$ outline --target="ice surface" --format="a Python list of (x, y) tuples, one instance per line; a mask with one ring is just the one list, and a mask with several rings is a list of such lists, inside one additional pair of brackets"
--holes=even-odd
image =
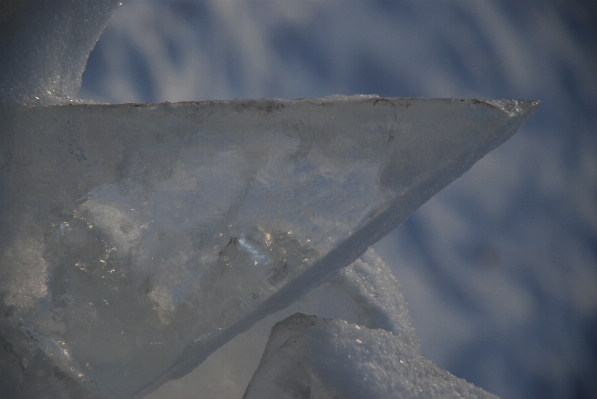
[(374, 96), (336, 97), (306, 100), (257, 100), (149, 105), (75, 105), (42, 107), (8, 106), (0, 108), (0, 265), (0, 291), (3, 309), (2, 330), (15, 354), (25, 375), (36, 357), (48, 357), (59, 372), (100, 396), (115, 398), (140, 397), (164, 382), (188, 373), (213, 351), (263, 317), (289, 305), (339, 269), (352, 263), (373, 243), (388, 233), (435, 193), (470, 168), (483, 155), (510, 137), (532, 113), (537, 102), (509, 100), (494, 102), (476, 100), (379, 98)]
[(81, 85), (81, 78), (90, 52), (95, 44), (113, 12), (120, 5), (120, 0), (17, 0), (0, 2), (0, 103), (39, 104), (51, 104), (62, 103), (74, 100)]
[(351, 265), (342, 269), (326, 282), (315, 288), (294, 304), (259, 321), (247, 331), (238, 335), (211, 355), (198, 367), (183, 378), (169, 382), (150, 394), (144, 399), (184, 399), (191, 397), (199, 399), (220, 397), (230, 399), (241, 399), (254, 372), (257, 368), (271, 330), (274, 324), (297, 312), (329, 318), (339, 319), (370, 328), (381, 328), (391, 332), (414, 347), (419, 348), (419, 341), (411, 321), (406, 302), (402, 295), (401, 287), (390, 269), (370, 247), (367, 252)]
[(381, 329), (371, 329), (341, 321), (308, 316), (298, 313), (277, 324), (273, 328), (260, 364), (247, 389), (243, 399), (278, 399), (289, 398), (334, 399), (353, 399), (370, 398), (383, 399), (406, 398), (493, 398), (497, 397), (441, 369), (421, 355), (420, 351), (393, 334)]

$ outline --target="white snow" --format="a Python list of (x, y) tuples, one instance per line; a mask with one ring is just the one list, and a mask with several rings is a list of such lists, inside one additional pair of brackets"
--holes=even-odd
[(489, 398), (496, 399), (497, 397), (441, 369), (420, 354), (419, 350), (385, 330), (369, 328), (337, 320), (319, 318), (298, 313), (274, 325), (259, 366), (252, 379), (243, 398), (249, 399), (300, 398), (335, 399), (349, 399), (372, 398), (384, 399), (399, 398)]

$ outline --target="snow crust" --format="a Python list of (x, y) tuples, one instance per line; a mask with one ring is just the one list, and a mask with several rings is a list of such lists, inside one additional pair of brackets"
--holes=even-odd
[(368, 328), (338, 320), (324, 319), (297, 313), (274, 326), (260, 364), (243, 398), (247, 399), (292, 398), (341, 399), (378, 398), (383, 399), (398, 398), (498, 398), (440, 368), (421, 355), (419, 350), (385, 330)]
[[(388, 233), (435, 193), (470, 168), (483, 155), (510, 137), (530, 116), (538, 102), (505, 100), (498, 104), (477, 100), (380, 98), (368, 96), (340, 97), (305, 100), (256, 100), (148, 105), (80, 105), (37, 107), (0, 106), (1, 253), (0, 288), (7, 317), (2, 320), (3, 335), (14, 338), (24, 371), (40, 355), (48, 357), (68, 381), (98, 396), (114, 398), (141, 397), (168, 380), (188, 373), (211, 353), (262, 318), (293, 303), (338, 270), (354, 262), (373, 243)], [(373, 313), (367, 317), (415, 344), (409, 329)], [(384, 307), (385, 296), (371, 310)]]

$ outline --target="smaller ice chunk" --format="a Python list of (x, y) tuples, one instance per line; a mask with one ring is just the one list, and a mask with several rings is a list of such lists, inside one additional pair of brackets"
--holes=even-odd
[(274, 326), (260, 364), (245, 393), (244, 399), (295, 398), (325, 399), (398, 398), (498, 398), (442, 369), (423, 356), (417, 348), (390, 332), (380, 329), (371, 329), (341, 321), (296, 314)]
[(398, 281), (390, 269), (371, 247), (357, 260), (349, 266), (339, 271), (326, 282), (318, 286), (296, 303), (261, 320), (246, 332), (238, 335), (210, 356), (192, 372), (180, 379), (169, 382), (150, 394), (144, 399), (159, 399), (163, 398), (178, 399), (187, 398), (199, 390), (205, 398), (222, 397), (229, 399), (240, 399), (258, 365), (272, 327), (278, 322), (298, 312), (317, 316), (344, 320), (350, 323), (370, 328), (381, 328), (393, 333), (409, 344), (418, 349), (419, 341), (414, 328)]
[(114, 10), (121, 4), (120, 0), (34, 0), (20, 1), (0, 1), (0, 104), (21, 104), (42, 105), (64, 103), (74, 101), (81, 85), (82, 75), (89, 55)]
[[(265, 317), (294, 303), (337, 271), (356, 261), (370, 245), (392, 230), (434, 194), (469, 169), (482, 156), (509, 138), (528, 118), (538, 104), (534, 101), (502, 100), (499, 106), (482, 100), (380, 98), (358, 96), (299, 100), (264, 99), (145, 105), (0, 106), (0, 300), (10, 316), (0, 319), (0, 329), (25, 327), (27, 335), (64, 372), (96, 396), (117, 399), (141, 398), (167, 381), (188, 374), (217, 349)], [(374, 327), (392, 328), (392, 322), (373, 316)], [(70, 354), (66, 358), (53, 342)]]

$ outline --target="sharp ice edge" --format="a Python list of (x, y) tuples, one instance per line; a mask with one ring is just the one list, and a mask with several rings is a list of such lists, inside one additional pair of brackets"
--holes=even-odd
[(359, 100), (375, 98), (379, 98), (379, 95), (373, 94), (358, 94), (356, 95), (331, 95), (324, 97), (319, 100), (324, 101), (331, 101), (333, 102), (345, 100)]
[(483, 101), (500, 109), (508, 113), (512, 117), (528, 112), (528, 109), (533, 109), (537, 107), (540, 102), (537, 100), (526, 100), (504, 99), (488, 99)]

